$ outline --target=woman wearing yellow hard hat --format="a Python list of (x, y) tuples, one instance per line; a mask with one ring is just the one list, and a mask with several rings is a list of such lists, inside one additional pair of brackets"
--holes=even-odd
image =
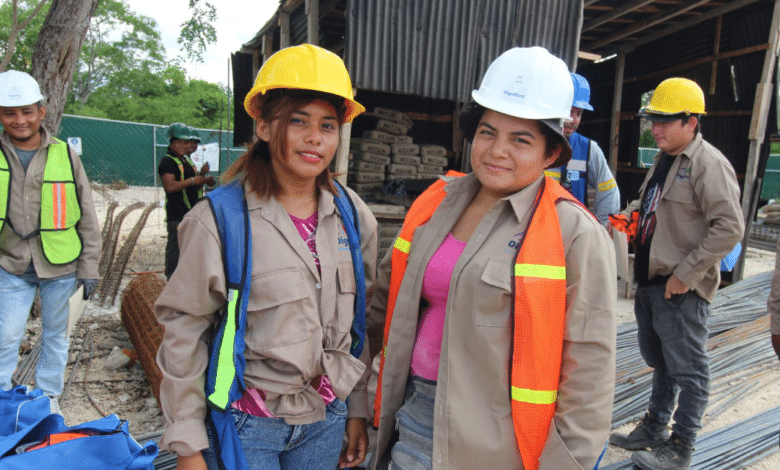
[[(245, 109), (256, 121), (257, 141), (225, 172), (225, 183), (189, 212), (179, 227), (183, 258), (154, 307), (158, 318), (167, 330), (157, 357), (163, 376), (159, 395), (167, 425), (160, 445), (178, 454), (178, 468), (281, 469), (327, 469), (351, 467), (364, 461), (368, 441), (365, 420), (369, 415), (366, 390), (369, 372), (368, 347), (364, 347), (366, 292), (372, 292), (377, 252), (377, 222), (365, 203), (352, 191), (336, 183), (328, 168), (340, 144), (340, 127), (365, 110), (353, 98), (351, 80), (341, 59), (327, 50), (306, 44), (280, 50), (266, 61), (245, 101)], [(340, 454), (346, 428), (347, 446)]]

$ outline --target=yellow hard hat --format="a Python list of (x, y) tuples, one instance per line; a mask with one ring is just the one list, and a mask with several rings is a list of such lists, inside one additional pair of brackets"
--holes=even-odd
[(684, 78), (675, 77), (664, 80), (657, 86), (650, 101), (649, 105), (640, 110), (640, 116), (652, 119), (654, 114), (656, 116), (660, 115), (665, 116), (680, 114), (705, 114), (705, 108), (704, 93), (697, 83), (691, 80)]
[(344, 98), (346, 107), (345, 122), (350, 122), (358, 115), (365, 111), (364, 107), (354, 100), (351, 80), (344, 64), (340, 57), (329, 51), (320, 47), (308, 44), (285, 48), (273, 54), (262, 66), (256, 78), (254, 85), (244, 100), (244, 106), (248, 114), (258, 120), (259, 103), (252, 104), (256, 97), (264, 95), (268, 90), (284, 88), (291, 89), (310, 90), (332, 94)]

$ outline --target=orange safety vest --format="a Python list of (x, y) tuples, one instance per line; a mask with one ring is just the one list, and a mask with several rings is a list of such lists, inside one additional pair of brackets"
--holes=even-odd
[[(530, 470), (537, 470), (556, 407), (557, 391), (560, 379), (566, 306), (566, 282), (565, 255), (556, 204), (564, 199), (581, 205), (573, 196), (550, 177), (546, 177), (535, 201), (530, 223), (519, 244), (514, 271), (513, 337), (510, 394), (515, 433), (524, 468)], [(378, 427), (381, 408), (383, 371), (390, 326), (397, 298), (406, 267), (412, 239), (415, 229), (428, 221), (446, 195), (444, 189), (445, 181), (439, 179), (417, 198), (408, 212), (400, 233), (393, 246), (388, 302), (375, 405), (374, 426)], [(447, 176), (462, 176), (462, 173), (448, 172)]]

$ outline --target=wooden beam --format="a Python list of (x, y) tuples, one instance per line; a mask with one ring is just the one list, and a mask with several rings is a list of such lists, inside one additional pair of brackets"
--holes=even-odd
[[(713, 47), (713, 56), (716, 57), (719, 55), (720, 50), (720, 44), (722, 28), (722, 15), (719, 15), (716, 20), (716, 28)], [(716, 93), (717, 74), (718, 66), (718, 61), (717, 59), (712, 62), (710, 83), (709, 92), (710, 95), (715, 95)]]
[(314, 45), (319, 45), (319, 21), (320, 17), (319, 10), (319, 0), (306, 0), (307, 33), (307, 43)]
[(709, 11), (696, 16), (688, 20), (651, 34), (630, 43), (621, 48), (627, 52), (629, 52), (641, 46), (684, 29), (687, 29), (695, 25), (714, 18), (759, 1), (760, 0), (733, 0)]
[(620, 116), (622, 104), (622, 91), (626, 57), (625, 53), (620, 53), (616, 59), (615, 84), (613, 94), (613, 98), (612, 117), (610, 134), (609, 166), (613, 174), (616, 174), (617, 160), (619, 148), (620, 126), (621, 121)]
[(583, 25), (582, 30), (583, 32), (588, 31), (596, 27), (620, 17), (646, 5), (655, 1), (656, 0), (633, 0), (633, 1), (626, 3), (606, 14), (597, 17)]
[(305, 0), (287, 0), (280, 6), (280, 12), (291, 13), (296, 9), (302, 4), (303, 4)]
[(743, 49), (721, 53), (716, 56), (704, 57), (663, 69), (656, 70), (651, 73), (638, 77), (634, 77), (625, 79), (626, 83), (633, 83), (639, 81), (646, 81), (654, 77), (671, 75), (682, 70), (688, 70), (710, 62), (748, 55), (769, 49), (769, 44), (758, 44), (760, 45), (751, 46)]
[(744, 249), (738, 260), (733, 273), (734, 281), (740, 280), (743, 274), (745, 253), (749, 245), (750, 231), (753, 215), (756, 211), (758, 199), (757, 175), (758, 165), (761, 149), (766, 133), (766, 123), (770, 107), (770, 103), (774, 90), (772, 81), (775, 69), (780, 41), (780, 0), (775, 0), (772, 20), (770, 28), (768, 42), (770, 46), (766, 52), (761, 78), (757, 85), (749, 134), (750, 143), (744, 183), (742, 193), (742, 209), (746, 228), (742, 243)]
[(688, 11), (698, 7), (709, 2), (711, 0), (698, 0), (684, 4), (677, 9), (670, 12), (666, 12), (655, 15), (641, 21), (637, 22), (632, 26), (624, 29), (613, 34), (594, 43), (586, 45), (586, 49), (591, 50), (595, 50), (618, 40), (665, 22)]
[(262, 59), (263, 63), (268, 60), (273, 53), (273, 33), (269, 32), (263, 36), (262, 41)]

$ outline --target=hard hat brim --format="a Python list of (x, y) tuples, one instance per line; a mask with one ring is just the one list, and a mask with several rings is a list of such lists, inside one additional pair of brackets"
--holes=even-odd
[(575, 108), (583, 109), (589, 111), (594, 111), (594, 109), (588, 102), (582, 101), (575, 101), (572, 105), (572, 107), (577, 107)]
[(646, 119), (649, 121), (654, 122), (666, 123), (671, 122), (685, 118), (694, 115), (687, 113), (661, 114), (644, 111), (640, 111), (637, 115), (638, 117)]

